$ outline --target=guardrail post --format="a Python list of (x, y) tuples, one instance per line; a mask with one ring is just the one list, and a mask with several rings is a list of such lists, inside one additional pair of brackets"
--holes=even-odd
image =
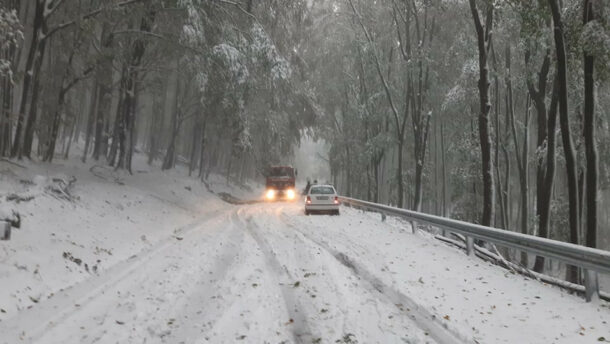
[(2, 221), (0, 221), (0, 240), (10, 240), (11, 236), (11, 227), (12, 227), (10, 222)]
[(585, 297), (587, 302), (599, 300), (599, 288), (598, 277), (597, 272), (589, 269), (584, 269), (585, 281)]
[(470, 236), (467, 236), (466, 239), (466, 247), (467, 255), (470, 256), (474, 256), (474, 251), (475, 253), (474, 246), (474, 238)]

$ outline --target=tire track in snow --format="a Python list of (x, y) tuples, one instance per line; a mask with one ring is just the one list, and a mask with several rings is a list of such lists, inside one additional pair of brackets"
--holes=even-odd
[(386, 284), (378, 278), (365, 267), (359, 263), (346, 253), (331, 247), (330, 243), (323, 239), (315, 238), (310, 234), (305, 232), (300, 229), (292, 222), (288, 220), (286, 215), (283, 213), (279, 216), (285, 224), (296, 232), (303, 236), (303, 238), (320, 247), (331, 255), (341, 264), (348, 268), (355, 275), (361, 278), (370, 284), (372, 288), (378, 292), (382, 296), (386, 298), (402, 312), (404, 312), (405, 308), (409, 309), (409, 316), (418, 327), (428, 332), (433, 339), (439, 343), (444, 344), (457, 344), (471, 342), (467, 338), (463, 338), (461, 334), (453, 332), (434, 315), (410, 298), (393, 287)]
[[(326, 249), (303, 235), (297, 230), (284, 231), (301, 244), (295, 243), (295, 247), (308, 247), (324, 254), (329, 260), (319, 257), (324, 263), (325, 268), (322, 274), (331, 279), (334, 286), (333, 291), (338, 298), (348, 302), (357, 300), (361, 300), (360, 305), (373, 301), (377, 319), (371, 319), (367, 317), (369, 322), (374, 321), (378, 330), (384, 334), (389, 334), (395, 338), (384, 337), (384, 341), (379, 341), (379, 337), (372, 336), (364, 337), (366, 342), (375, 342), (379, 343), (400, 341), (410, 343), (418, 343), (422, 341), (426, 343), (432, 343), (434, 339), (425, 332), (418, 324), (413, 322), (411, 315), (401, 309), (387, 297), (371, 286), (370, 282), (359, 275), (339, 261)], [(353, 319), (349, 320), (349, 313), (359, 313), (365, 309), (359, 307), (355, 308), (346, 307), (340, 303), (334, 305), (340, 308), (343, 315), (342, 333), (350, 338), (351, 332), (349, 328), (354, 326)], [(278, 207), (275, 212), (276, 217), (285, 225), (292, 226), (283, 219), (283, 207)], [(404, 327), (399, 330), (386, 320), (394, 318)], [(351, 280), (351, 276), (357, 283), (348, 283), (357, 290), (350, 289), (345, 282)], [(388, 309), (400, 314), (397, 318), (395, 313), (387, 313)], [(362, 249), (366, 248), (361, 245), (354, 245)], [(413, 333), (416, 328), (421, 334)], [(407, 329), (406, 337), (402, 332)], [(388, 319), (386, 314), (392, 314)], [(340, 287), (341, 283), (344, 288)]]
[[(304, 307), (297, 301), (296, 297), (289, 284), (283, 283), (279, 283), (281, 277), (285, 280), (295, 280), (288, 270), (281, 264), (272, 248), (266, 240), (258, 232), (260, 229), (256, 223), (254, 223), (252, 216), (248, 216), (242, 219), (246, 230), (250, 236), (254, 239), (261, 250), (269, 267), (273, 270), (277, 277), (278, 283), (285, 303), (286, 309), (290, 318), (294, 322), (290, 325), (294, 343), (309, 343), (312, 336), (312, 332), (303, 311)], [(238, 210), (238, 215), (242, 212)]]
[[(22, 338), (28, 341), (34, 341), (40, 338), (48, 331), (75, 315), (80, 311), (86, 308), (85, 306), (114, 286), (128, 278), (136, 271), (149, 262), (152, 258), (177, 245), (181, 241), (194, 235), (203, 224), (213, 221), (225, 215), (227, 212), (212, 212), (204, 215), (197, 220), (175, 230), (173, 235), (159, 241), (152, 246), (144, 249), (125, 260), (115, 264), (99, 275), (92, 277), (72, 286), (62, 290), (52, 297), (41, 302), (37, 305), (19, 313), (14, 317), (0, 323), (0, 331), (4, 338)], [(175, 234), (180, 234), (183, 240), (177, 241)]]
[[(196, 319), (198, 323), (202, 322), (208, 326), (208, 330), (213, 329), (218, 320), (226, 309), (222, 308), (220, 314), (216, 313), (211, 305), (195, 302), (209, 299), (209, 295), (214, 294), (218, 286), (216, 282), (224, 280), (227, 276), (233, 265), (235, 265), (240, 249), (244, 239), (244, 231), (237, 227), (238, 219), (237, 209), (232, 212), (230, 217), (231, 227), (226, 234), (226, 240), (219, 240), (222, 244), (223, 248), (219, 255), (215, 257), (215, 261), (207, 273), (203, 274), (202, 277), (193, 283), (196, 286), (203, 284), (203, 288), (196, 287), (188, 294), (183, 297), (183, 301), (177, 304), (173, 308), (166, 310), (167, 315), (173, 312), (177, 318)], [(184, 330), (175, 334), (173, 333), (167, 337), (173, 342), (178, 343), (189, 343), (197, 341), (202, 333), (193, 334), (188, 332), (188, 330)], [(209, 252), (201, 252), (201, 259), (209, 258)], [(205, 306), (206, 312), (201, 310)], [(210, 319), (206, 322), (202, 320)], [(209, 280), (210, 276), (214, 279)]]

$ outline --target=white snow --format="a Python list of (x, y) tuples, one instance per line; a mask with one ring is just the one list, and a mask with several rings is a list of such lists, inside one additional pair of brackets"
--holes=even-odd
[[(610, 308), (607, 302), (593, 304), (560, 289), (508, 272), (444, 244), (423, 231), (413, 236), (409, 224), (393, 218), (381, 223), (379, 215), (343, 208), (341, 216), (304, 216), (301, 203), (261, 203), (236, 207), (221, 202), (198, 181), (184, 177), (182, 171), (163, 173), (138, 162), (135, 175), (118, 174), (106, 168), (86, 166), (76, 162), (48, 165), (27, 163), (27, 170), (0, 161), (0, 205), (9, 205), (4, 196), (11, 193), (35, 195), (34, 200), (9, 204), (23, 215), (23, 228), (14, 230), (12, 240), (0, 243), (0, 343), (34, 342), (41, 343), (145, 342), (150, 343), (278, 343), (282, 342), (323, 343), (428, 343), (588, 343), (610, 338)], [(71, 201), (53, 196), (45, 187), (55, 176), (76, 177)], [(208, 185), (216, 192), (237, 192), (216, 175)], [(258, 185), (240, 195), (256, 197)], [(19, 179), (30, 180), (36, 184), (20, 183)]]
[[(37, 165), (24, 162), (26, 169), (0, 161), (0, 208), (19, 211), (22, 218), (22, 229), (13, 229), (11, 241), (0, 243), (0, 321), (8, 318), (47, 299), (59, 290), (88, 279), (159, 241), (171, 236), (175, 230), (225, 205), (205, 191), (202, 184), (170, 173), (154, 172), (140, 166), (132, 177), (127, 174), (117, 174), (107, 167), (94, 167), (95, 176), (89, 169), (92, 165), (84, 166), (79, 162), (69, 162), (50, 165), (43, 164)], [(72, 202), (59, 198), (47, 189), (53, 178), (66, 178), (76, 176), (73, 191), (74, 198)], [(16, 194), (23, 197), (35, 197), (31, 201), (7, 202), (5, 195)]]

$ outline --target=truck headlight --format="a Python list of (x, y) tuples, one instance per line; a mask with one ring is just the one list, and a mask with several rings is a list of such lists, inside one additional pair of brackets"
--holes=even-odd
[(288, 191), (287, 189), (286, 195), (289, 200), (293, 200), (294, 199), (296, 195), (294, 190), (290, 189)]
[(273, 200), (275, 198), (276, 194), (275, 190), (271, 189), (269, 189), (268, 191), (267, 189), (266, 195), (265, 195), (268, 200)]

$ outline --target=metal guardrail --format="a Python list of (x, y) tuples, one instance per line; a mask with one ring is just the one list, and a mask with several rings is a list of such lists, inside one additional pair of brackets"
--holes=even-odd
[[(558, 260), (571, 265), (583, 268), (585, 272), (585, 297), (588, 302), (599, 298), (599, 286), (597, 273), (610, 273), (610, 251), (601, 250), (544, 238), (484, 226), (428, 214), (408, 210), (341, 196), (339, 198), (342, 203), (356, 208), (360, 208), (381, 213), (383, 219), (387, 215), (401, 217), (416, 222), (431, 225), (452, 232), (464, 235), (467, 239), (467, 254), (474, 255), (474, 238), (506, 247), (517, 249), (549, 258)], [(416, 231), (415, 225), (412, 230)]]

